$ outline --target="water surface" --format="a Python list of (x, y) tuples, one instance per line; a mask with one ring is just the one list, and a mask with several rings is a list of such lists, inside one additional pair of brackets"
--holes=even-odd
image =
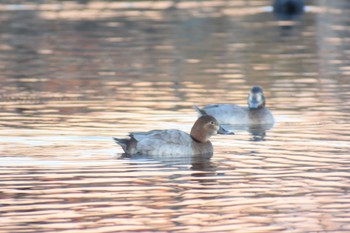
[[(350, 4), (345, 0), (336, 0), (313, 5), (309, 2), (308, 10), (295, 22), (277, 22), (269, 9), (270, 1), (181, 1), (177, 3), (164, 1), (116, 2), (90, 1), (16, 1), (16, 6), (10, 1), (1, 3), (0, 70), (0, 157), (0, 232), (293, 232), (350, 232), (349, 172), (350, 164), (350, 119), (350, 32)], [(230, 136), (219, 135), (212, 138), (215, 153), (212, 158), (123, 158), (121, 148), (114, 144), (112, 137), (123, 137), (132, 131), (175, 128), (189, 132), (197, 116), (191, 105), (203, 106), (212, 103), (234, 103), (245, 105), (248, 92), (253, 84), (264, 87), (267, 105), (276, 117), (276, 124), (263, 138), (240, 129)]]

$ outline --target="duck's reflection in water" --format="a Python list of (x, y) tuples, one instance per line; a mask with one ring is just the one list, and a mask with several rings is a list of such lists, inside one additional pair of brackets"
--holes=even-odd
[(181, 177), (183, 171), (191, 171), (191, 181), (196, 181), (207, 184), (216, 182), (217, 170), (217, 165), (211, 161), (213, 154), (209, 154), (194, 155), (172, 156), (160, 156), (138, 155), (131, 155), (123, 154), (118, 158), (123, 159), (129, 159), (130, 165), (137, 166), (142, 162), (143, 164), (148, 162), (157, 166), (167, 167), (173, 169), (177, 169), (182, 172), (179, 172), (175, 177), (173, 172), (172, 174), (173, 178), (177, 177)]
[(267, 131), (273, 128), (273, 124), (265, 124), (263, 125), (259, 125), (249, 126), (248, 131), (252, 136), (250, 139), (252, 141), (264, 141), (266, 136), (266, 131)]
[(267, 131), (272, 129), (274, 126), (274, 124), (258, 124), (244, 125), (246, 124), (238, 125), (240, 124), (232, 125), (226, 124), (220, 126), (229, 132), (236, 132), (236, 134), (239, 134), (240, 133), (236, 131), (246, 131), (250, 133), (252, 137), (251, 136), (250, 141), (264, 141), (267, 134)]
[(217, 165), (211, 160), (212, 154), (211, 156), (207, 155), (208, 156), (194, 156), (193, 155), (190, 169), (195, 172), (191, 174), (193, 178), (192, 180), (194, 181), (198, 181), (199, 183), (208, 185), (209, 184), (215, 184), (217, 181)]

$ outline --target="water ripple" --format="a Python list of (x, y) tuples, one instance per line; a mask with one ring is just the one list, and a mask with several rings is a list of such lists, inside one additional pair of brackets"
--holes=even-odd
[[(0, 232), (245, 232), (284, 232), (293, 233), (316, 232), (350, 232), (349, 170), (350, 160), (349, 81), (348, 17), (350, 6), (346, 1), (325, 1), (307, 7), (300, 20), (293, 22), (278, 22), (273, 18), (269, 1), (228, 1), (151, 1), (119, 2), (95, 1), (34, 1), (30, 3), (23, 1), (5, 1), (0, 4), (2, 28), (0, 42), (0, 80), (3, 85), (0, 92)], [(211, 157), (125, 157), (121, 148), (113, 142), (112, 137), (125, 137), (129, 132), (174, 128), (189, 132), (197, 116), (191, 105), (203, 106), (214, 103), (231, 103), (246, 105), (248, 91), (254, 84), (264, 87), (267, 104), (277, 120), (275, 126), (258, 135), (245, 127), (235, 129), (235, 135), (217, 135), (212, 138), (215, 154)]]

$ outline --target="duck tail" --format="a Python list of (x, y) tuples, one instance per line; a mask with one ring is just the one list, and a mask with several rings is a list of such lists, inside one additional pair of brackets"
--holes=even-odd
[(127, 152), (128, 145), (130, 144), (130, 139), (124, 138), (117, 138), (113, 137), (113, 139), (117, 144), (121, 146), (125, 153)]
[(193, 108), (200, 116), (208, 115), (205, 110), (200, 108), (196, 105), (194, 103)]

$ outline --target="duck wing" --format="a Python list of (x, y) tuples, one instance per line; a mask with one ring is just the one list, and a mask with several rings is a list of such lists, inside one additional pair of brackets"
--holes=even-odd
[(192, 140), (189, 134), (179, 130), (151, 130), (153, 131), (138, 133), (131, 133), (130, 136), (134, 138), (137, 142), (137, 149), (138, 153), (142, 154), (155, 155), (177, 155), (192, 154), (192, 150), (191, 146)]

